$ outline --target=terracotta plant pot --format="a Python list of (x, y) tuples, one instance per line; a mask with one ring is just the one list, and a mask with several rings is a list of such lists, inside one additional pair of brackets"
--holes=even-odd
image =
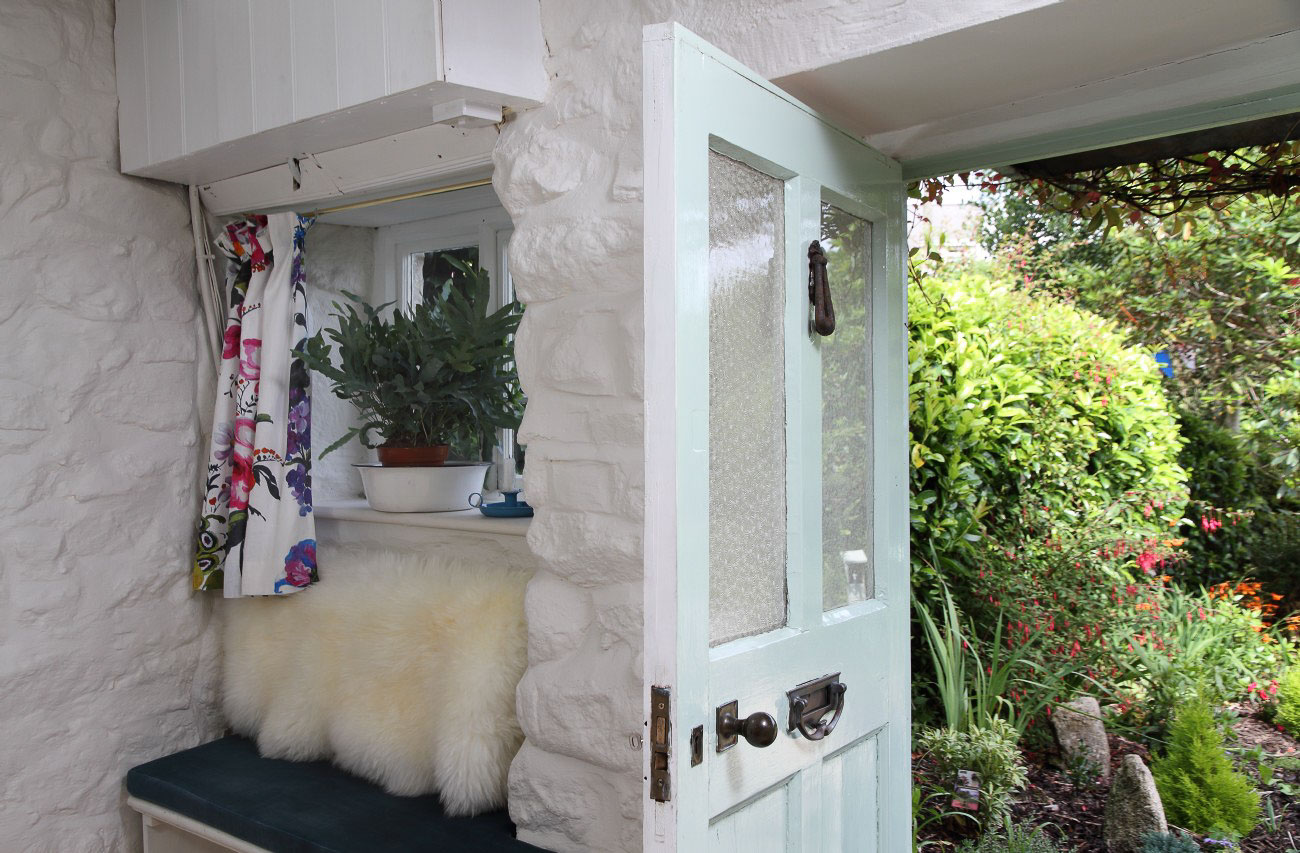
[(382, 446), (377, 449), (378, 459), (381, 465), (388, 467), (411, 467), (440, 466), (444, 464), (448, 458), (450, 447), (446, 444), (421, 447), (394, 447)]

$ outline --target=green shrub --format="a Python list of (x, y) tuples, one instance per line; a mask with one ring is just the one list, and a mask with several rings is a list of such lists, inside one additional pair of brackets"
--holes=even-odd
[(1121, 719), (1151, 740), (1160, 740), (1176, 709), (1198, 695), (1210, 703), (1239, 700), (1250, 692), (1250, 685), (1267, 683), (1283, 669), (1293, 642), (1266, 631), (1258, 613), (1240, 605), (1239, 596), (1215, 597), (1203, 590), (1188, 592), (1178, 587), (1154, 583), (1123, 590), (1119, 605), (1127, 611), (1127, 622), (1108, 636), (1117, 673), (1111, 680), (1120, 703)]
[(1277, 697), (1277, 706), (1274, 715), (1274, 720), (1294, 735), (1300, 733), (1300, 665), (1289, 668), (1279, 681)]
[(1250, 478), (1251, 456), (1244, 444), (1234, 433), (1191, 411), (1181, 410), (1178, 414), (1181, 433), (1186, 442), (1178, 459), (1188, 474), (1191, 500), (1219, 507), (1245, 508), (1254, 504), (1258, 497), (1254, 492)]
[(1152, 832), (1143, 837), (1142, 853), (1200, 853), (1201, 847), (1194, 841), (1184, 836), (1167, 833)]
[(1061, 849), (1055, 841), (1040, 827), (1022, 828), (1011, 823), (1009, 819), (1004, 822), (1002, 830), (997, 832), (987, 832), (977, 840), (967, 840), (958, 849), (958, 853), (1058, 853)]
[(923, 730), (917, 739), (918, 748), (934, 761), (940, 787), (952, 792), (958, 770), (970, 770), (980, 774), (980, 804), (978, 819), (986, 828), (1002, 821), (1009, 813), (1011, 795), (1025, 786), (1028, 778), (1017, 744), (1017, 733), (1012, 725), (1001, 719), (993, 719), (983, 726), (971, 726), (964, 733), (945, 728)]
[(936, 569), (923, 558), (934, 552), (973, 570), (975, 560), (963, 546), (1016, 520), (1021, 498), (1030, 494), (1055, 516), (1101, 514), (1131, 491), (1163, 500), (1163, 507), (1147, 514), (1145, 504), (1133, 505), (1113, 521), (1120, 534), (1134, 539), (1164, 531), (1181, 514), (1185, 475), (1177, 460), (1182, 444), (1175, 419), (1164, 396), (1157, 367), (1150, 353), (1126, 345), (1113, 324), (1059, 301), (1022, 292), (979, 275), (945, 280), (931, 279), (909, 290), (912, 553), (919, 559), (914, 568), (925, 599), (933, 591)]
[(1165, 754), (1155, 760), (1152, 770), (1169, 822), (1199, 833), (1229, 833), (1239, 838), (1250, 833), (1258, 822), (1260, 811), (1259, 797), (1246, 777), (1235, 771), (1224, 750), (1223, 741), (1208, 705), (1200, 699), (1181, 706), (1169, 729), (1169, 745)]

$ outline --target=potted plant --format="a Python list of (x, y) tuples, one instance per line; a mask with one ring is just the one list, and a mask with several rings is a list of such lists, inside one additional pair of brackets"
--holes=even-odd
[[(514, 364), (512, 338), (521, 317), (517, 302), (489, 314), (490, 288), (487, 272), (448, 255), (443, 257), (465, 276), (462, 280), (445, 282), (409, 311), (385, 312), (391, 303), (375, 307), (344, 291), (356, 305), (333, 304), (336, 327), (322, 330), (307, 340), (303, 355), (305, 363), (331, 381), (334, 394), (356, 406), (361, 422), (320, 453), (323, 457), (356, 436), (367, 447), (378, 449), (379, 465), (359, 465), (368, 500), (374, 509), (386, 511), (440, 511), (469, 508), (469, 494), (481, 490), (488, 463), (480, 461), (485, 436), (500, 428), (518, 428), (524, 402)], [(450, 452), (470, 457), (469, 461), (447, 462)]]

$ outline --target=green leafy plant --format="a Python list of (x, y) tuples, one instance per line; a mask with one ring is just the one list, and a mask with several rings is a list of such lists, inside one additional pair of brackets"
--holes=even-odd
[(1000, 830), (987, 832), (979, 838), (965, 841), (958, 849), (958, 853), (1058, 853), (1062, 849), (1045, 831), (1043, 827), (1022, 827), (1012, 823), (1009, 817), (1005, 817)]
[(1276, 722), (1293, 734), (1300, 733), (1300, 666), (1293, 666), (1279, 679), (1276, 710), (1274, 718)]
[(965, 732), (946, 728), (926, 729), (917, 738), (918, 748), (932, 759), (944, 790), (951, 792), (958, 770), (970, 770), (980, 774), (980, 803), (978, 820), (985, 827), (996, 825), (1008, 815), (1013, 793), (1023, 788), (1029, 779), (1017, 744), (1018, 734), (1012, 724), (1000, 719), (992, 719), (982, 726), (969, 726)]
[(921, 841), (919, 836), (932, 825), (948, 820), (975, 822), (969, 812), (943, 808), (943, 803), (950, 797), (942, 792), (927, 792), (920, 786), (914, 784), (912, 788), (913, 844), (913, 853), (920, 853), (935, 843)]
[(1204, 590), (1192, 592), (1154, 583), (1136, 587), (1122, 599), (1129, 618), (1110, 634), (1114, 665), (1118, 671), (1111, 680), (1120, 701), (1121, 719), (1152, 741), (1160, 740), (1176, 709), (1195, 696), (1215, 704), (1258, 692), (1283, 667), (1292, 643), (1264, 627), (1258, 613), (1240, 605), (1235, 599), (1213, 596)]
[(1180, 707), (1169, 729), (1169, 745), (1166, 752), (1153, 763), (1152, 772), (1170, 822), (1196, 832), (1241, 837), (1250, 833), (1258, 822), (1260, 814), (1259, 797), (1245, 776), (1235, 771), (1224, 750), (1223, 740), (1208, 705), (1199, 698)]
[[(960, 613), (950, 593), (943, 588), (941, 604), (942, 625), (936, 622), (928, 607), (917, 599), (913, 601), (916, 616), (921, 625), (935, 675), (935, 688), (943, 709), (946, 728), (964, 733), (975, 727), (988, 727), (995, 719), (1006, 719), (1019, 735), (1029, 721), (1051, 701), (1061, 682), (1061, 673), (1046, 671), (1026, 658), (1033, 645), (1004, 643), (999, 619), (988, 643), (981, 644), (976, 637), (963, 631)], [(978, 650), (982, 644), (987, 650), (984, 656)]]
[(483, 435), (499, 428), (517, 428), (524, 404), (514, 364), (512, 339), (521, 317), (516, 302), (489, 313), (490, 286), (487, 272), (447, 255), (444, 259), (464, 276), (462, 285), (447, 280), (440, 288), (426, 288), (426, 300), (407, 312), (384, 313), (388, 305), (369, 306), (350, 293), (343, 294), (361, 306), (333, 304), (335, 325), (308, 338), (303, 356), (307, 365), (331, 381), (334, 394), (356, 406), (362, 422), (321, 453), (329, 453), (356, 436), (368, 447), (377, 446), (379, 437), (389, 447), (413, 447), (446, 444), (477, 450)]
[(1199, 853), (1202, 847), (1193, 840), (1184, 836), (1170, 833), (1152, 832), (1142, 837), (1142, 853)]

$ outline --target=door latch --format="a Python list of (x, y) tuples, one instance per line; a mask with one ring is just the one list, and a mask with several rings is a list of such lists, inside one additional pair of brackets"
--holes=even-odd
[(667, 687), (651, 686), (649, 731), (650, 757), (650, 799), (659, 802), (667, 802), (671, 800), (671, 780), (669, 754), (671, 728), (670, 709), (670, 691)]

